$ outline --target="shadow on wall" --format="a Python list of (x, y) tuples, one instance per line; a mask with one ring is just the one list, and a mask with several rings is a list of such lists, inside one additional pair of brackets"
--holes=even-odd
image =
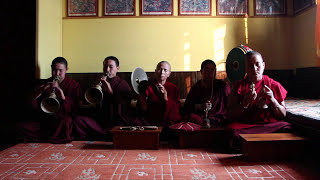
[(320, 67), (308, 67), (304, 68), (298, 68), (296, 69), (296, 73), (294, 73), (294, 70), (265, 70), (265, 74), (279, 82), (285, 87), (288, 92), (288, 96), (300, 98), (320, 98), (320, 84), (318, 83), (320, 80)]

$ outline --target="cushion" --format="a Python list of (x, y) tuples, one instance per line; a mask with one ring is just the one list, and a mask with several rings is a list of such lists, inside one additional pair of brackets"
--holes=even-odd
[(201, 125), (189, 122), (181, 122), (174, 124), (168, 127), (171, 129), (174, 129), (184, 131), (195, 131), (200, 130), (201, 126)]

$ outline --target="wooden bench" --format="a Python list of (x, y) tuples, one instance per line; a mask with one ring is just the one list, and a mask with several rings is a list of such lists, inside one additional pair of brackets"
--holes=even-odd
[(240, 134), (242, 141), (242, 154), (246, 157), (248, 161), (271, 160), (285, 160), (294, 159), (302, 157), (307, 140), (306, 138), (295, 135), (291, 133), (272, 133), (268, 134)]
[(216, 128), (211, 128), (205, 129), (207, 128), (201, 128), (200, 130), (196, 131), (186, 132), (182, 131), (178, 131), (179, 145), (180, 148), (193, 147), (208, 147), (219, 146), (223, 143), (224, 133), (224, 128), (218, 127), (214, 127)]

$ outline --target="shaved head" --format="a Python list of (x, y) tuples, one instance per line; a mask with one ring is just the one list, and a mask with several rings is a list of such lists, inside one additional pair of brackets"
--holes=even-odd
[(171, 66), (169, 62), (165, 61), (162, 61), (158, 63), (156, 69), (158, 69), (161, 65), (162, 64), (164, 63), (168, 65), (169, 67), (169, 71), (171, 71)]

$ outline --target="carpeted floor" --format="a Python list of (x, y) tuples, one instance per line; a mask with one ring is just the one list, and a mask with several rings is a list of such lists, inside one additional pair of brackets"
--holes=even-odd
[(107, 142), (93, 142), (75, 141), (69, 144), (42, 144), (32, 143), (15, 145), (0, 152), (0, 179), (87, 179), (91, 180), (102, 179), (115, 179), (119, 180), (130, 179), (228, 179), (252, 179), (257, 180), (268, 179), (303, 179), (310, 180), (319, 178), (309, 167), (300, 162), (248, 162), (239, 154), (230, 154), (218, 153), (211, 149), (187, 149), (171, 148), (166, 144), (162, 144), (160, 150), (116, 150), (112, 149), (112, 144)]

